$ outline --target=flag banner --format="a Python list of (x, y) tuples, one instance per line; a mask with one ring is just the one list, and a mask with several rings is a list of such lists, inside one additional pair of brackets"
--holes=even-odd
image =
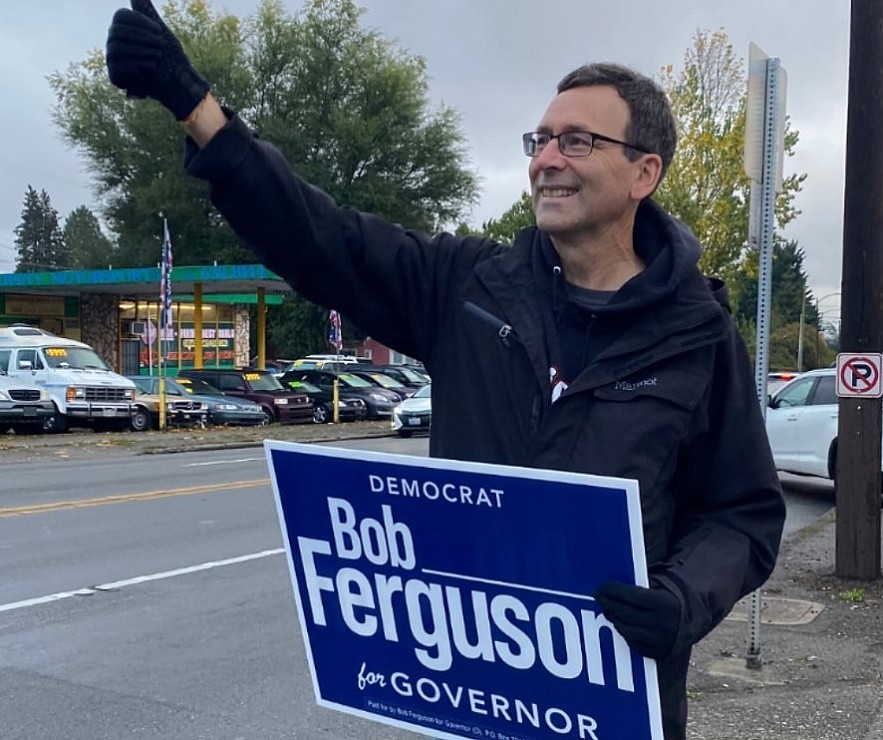
[(647, 586), (638, 482), (614, 478), (269, 441), (265, 445), (315, 697), (319, 705), (437, 738), (662, 740), (656, 663), (632, 651), (603, 615), (591, 595), (607, 580)]
[(160, 323), (161, 332), (165, 337), (165, 329), (173, 324), (172, 298), (171, 275), (173, 264), (172, 246), (168, 229), (167, 220), (164, 218), (164, 227), (161, 266), (160, 295)]
[(329, 326), (328, 341), (339, 353), (341, 350), (343, 345), (342, 338), (342, 330), (340, 314), (335, 310), (331, 310), (329, 316)]

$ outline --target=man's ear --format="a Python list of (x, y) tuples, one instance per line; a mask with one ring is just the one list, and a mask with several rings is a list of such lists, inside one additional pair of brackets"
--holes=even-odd
[(631, 195), (635, 201), (640, 201), (652, 195), (661, 180), (663, 166), (661, 156), (657, 154), (645, 154), (636, 162), (637, 168), (637, 173), (631, 189)]

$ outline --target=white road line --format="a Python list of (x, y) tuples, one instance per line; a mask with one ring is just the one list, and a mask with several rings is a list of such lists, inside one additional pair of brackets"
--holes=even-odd
[(117, 590), (128, 586), (185, 575), (220, 567), (237, 564), (280, 554), (285, 552), (284, 548), (278, 548), (227, 559), (219, 561), (212, 561), (193, 566), (126, 579), (71, 591), (61, 592), (44, 596), (0, 605), (0, 612), (10, 611), (65, 599), (75, 596), (87, 596), (103, 591)]
[(237, 464), (246, 462), (261, 461), (265, 462), (267, 457), (260, 457), (246, 458), (240, 459), (211, 461), (196, 463), (189, 463), (182, 466), (184, 467), (197, 467), (217, 465)]

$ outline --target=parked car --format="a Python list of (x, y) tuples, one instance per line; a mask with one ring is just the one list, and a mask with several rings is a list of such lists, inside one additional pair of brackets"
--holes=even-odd
[(284, 372), (288, 372), (296, 370), (305, 370), (309, 369), (314, 370), (343, 371), (359, 365), (370, 364), (361, 359), (352, 356), (316, 355), (308, 355), (307, 357), (294, 360), (289, 365), (284, 368)]
[(413, 387), (409, 387), (404, 385), (390, 375), (375, 371), (352, 369), (347, 371), (368, 381), (377, 386), (391, 391), (395, 393), (403, 400), (412, 396), (417, 389)]
[(402, 365), (397, 365), (388, 364), (384, 365), (372, 365), (364, 367), (360, 367), (359, 370), (369, 372), (382, 373), (391, 377), (404, 386), (416, 389), (421, 387), (429, 381), (429, 376), (412, 368)]
[[(182, 398), (204, 402), (208, 410), (208, 423), (215, 425), (242, 425), (253, 426), (267, 424), (267, 419), (261, 406), (245, 399), (226, 395), (204, 381), (188, 378), (176, 378), (166, 377), (165, 392), (168, 398), (177, 400)], [(159, 376), (129, 376), (141, 391), (155, 395), (159, 393)]]
[(772, 396), (782, 387), (793, 380), (798, 377), (799, 373), (790, 371), (777, 371), (775, 372), (770, 372), (767, 377), (767, 392), (768, 396)]
[(17, 433), (38, 432), (42, 430), (46, 421), (52, 418), (55, 412), (55, 408), (48, 391), (27, 378), (11, 378), (0, 368), (0, 433), (5, 433), (12, 429)]
[[(287, 379), (284, 374), (279, 380), (294, 390), (309, 395), (314, 405), (313, 422), (319, 424), (332, 422), (334, 418), (333, 409), (333, 391), (320, 388), (307, 381), (295, 378)], [(360, 421), (365, 419), (367, 414), (367, 406), (361, 398), (353, 397), (347, 397), (339, 391), (338, 396), (338, 421), (343, 422)]]
[[(208, 419), (208, 405), (203, 401), (178, 398), (167, 396), (165, 400), (165, 421), (168, 426), (205, 426)], [(159, 428), (160, 424), (161, 397), (157, 394), (144, 392), (136, 382), (135, 387), (135, 394), (129, 424), (132, 431), (140, 432)]]
[(335, 373), (327, 370), (298, 369), (292, 373), (299, 380), (305, 380), (328, 392), (332, 390), (335, 377), (339, 378), (339, 396), (349, 398), (359, 398), (367, 405), (367, 419), (391, 418), (392, 410), (401, 400), (398, 394), (379, 387), (362, 378), (348, 372)]
[(401, 437), (409, 437), (416, 431), (429, 431), (431, 423), (431, 384), (426, 384), (415, 392), (413, 396), (405, 400), (393, 410), (392, 427)]
[(311, 423), (313, 413), (313, 404), (308, 395), (283, 386), (274, 374), (266, 370), (246, 369), (185, 369), (180, 370), (177, 377), (181, 379), (188, 378), (204, 381), (226, 394), (243, 398), (258, 404), (262, 407), (267, 422), (292, 423)]
[(838, 399), (836, 395), (836, 368), (824, 368), (805, 372), (782, 387), (771, 397), (766, 413), (766, 429), (777, 469), (789, 473), (835, 479), (838, 443)]

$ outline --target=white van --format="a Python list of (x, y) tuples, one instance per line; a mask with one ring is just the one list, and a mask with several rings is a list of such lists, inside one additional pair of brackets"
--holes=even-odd
[(124, 429), (129, 427), (136, 386), (132, 381), (110, 370), (102, 359), (85, 343), (57, 336), (40, 328), (18, 324), (0, 328), (0, 368), (11, 377), (27, 377), (47, 390), (54, 404), (55, 413), (44, 425), (44, 430), (61, 432), (74, 425), (105, 429)]

